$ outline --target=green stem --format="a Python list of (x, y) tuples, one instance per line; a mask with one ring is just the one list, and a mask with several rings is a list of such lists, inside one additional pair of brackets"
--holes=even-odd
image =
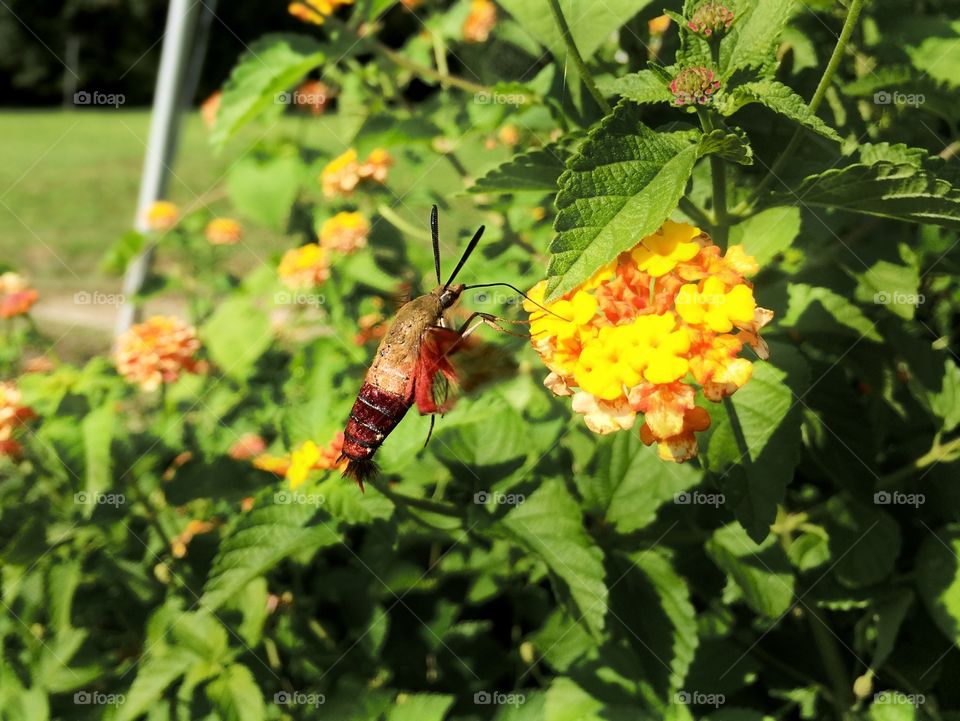
[(612, 113), (612, 108), (601, 93), (588, 69), (584, 60), (577, 47), (569, 27), (561, 9), (558, 0), (548, 0), (555, 21), (560, 31), (570, 56), (576, 65), (581, 78), (593, 98), (604, 114)]
[(826, 620), (820, 610), (814, 605), (808, 608), (810, 625), (812, 634), (824, 665), (824, 669), (831, 682), (833, 693), (832, 703), (838, 721), (843, 721), (852, 702), (850, 691), (851, 686), (847, 671), (842, 658), (835, 638), (829, 629)]
[[(729, 221), (727, 206), (726, 175), (726, 165), (722, 158), (715, 154), (709, 155), (711, 174), (713, 202), (713, 213), (715, 221), (712, 230), (712, 239), (722, 250), (726, 250), (728, 241)], [(698, 107), (697, 113), (704, 131), (708, 133), (716, 128), (710, 111)]]
[[(808, 109), (812, 113), (817, 110), (827, 91), (839, 66), (848, 43), (856, 25), (864, 0), (851, 0), (849, 6), (842, 30), (828, 64), (808, 105)], [(749, 198), (736, 208), (734, 212), (740, 212), (752, 206), (778, 175), (798, 146), (804, 131), (802, 126), (798, 126), (783, 152), (777, 159)]]
[(679, 208), (692, 220), (699, 225), (711, 227), (715, 225), (715, 221), (709, 217), (707, 213), (686, 197), (682, 197), (679, 202)]
[(431, 240), (430, 234), (422, 229), (409, 223), (397, 214), (393, 209), (382, 203), (377, 206), (377, 212), (392, 225), (402, 232), (417, 238), (428, 241)]
[(883, 487), (887, 487), (906, 478), (920, 470), (926, 467), (945, 460), (952, 461), (960, 457), (960, 437), (955, 438), (942, 445), (937, 435), (930, 450), (925, 454), (911, 463), (903, 467), (881, 477), (879, 485)]

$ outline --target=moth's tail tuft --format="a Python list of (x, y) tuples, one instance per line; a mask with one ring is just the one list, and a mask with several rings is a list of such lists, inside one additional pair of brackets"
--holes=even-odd
[(341, 476), (352, 478), (358, 485), (361, 491), (364, 492), (364, 482), (374, 477), (378, 474), (379, 470), (376, 464), (371, 458), (361, 459), (352, 459), (341, 455), (340, 460), (347, 458), (348, 462)]

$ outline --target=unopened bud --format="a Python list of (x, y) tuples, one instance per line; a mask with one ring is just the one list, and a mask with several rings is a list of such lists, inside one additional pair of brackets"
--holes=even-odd
[(681, 70), (671, 82), (670, 88), (673, 95), (675, 105), (680, 106), (705, 105), (710, 102), (721, 84), (711, 69), (704, 67), (689, 67)]
[(730, 27), (734, 19), (734, 13), (721, 3), (710, 0), (698, 6), (693, 12), (687, 24), (689, 29), (696, 33), (705, 37), (718, 36), (725, 34)]

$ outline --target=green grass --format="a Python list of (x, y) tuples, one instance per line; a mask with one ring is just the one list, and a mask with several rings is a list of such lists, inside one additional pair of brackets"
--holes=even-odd
[[(4, 160), (0, 168), (0, 262), (28, 275), (40, 289), (53, 292), (116, 287), (120, 279), (101, 276), (98, 267), (104, 252), (132, 225), (149, 128), (148, 110), (106, 110), (102, 111), (28, 111), (0, 113), (0, 135), (4, 140)], [(196, 113), (186, 117), (168, 188), (168, 197), (182, 207), (209, 207), (215, 212), (227, 212), (223, 176), (234, 156), (227, 152), (218, 158), (207, 144), (207, 131)], [(277, 235), (250, 228), (246, 242), (251, 245), (277, 247)]]

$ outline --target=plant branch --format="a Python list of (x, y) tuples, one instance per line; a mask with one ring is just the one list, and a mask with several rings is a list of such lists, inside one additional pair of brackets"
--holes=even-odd
[(832, 704), (838, 721), (843, 721), (851, 704), (850, 691), (850, 682), (835, 638), (829, 628), (825, 619), (819, 609), (814, 605), (807, 607), (811, 631), (824, 665), (824, 670), (830, 679), (833, 690)]
[(732, 431), (743, 461), (745, 466), (749, 466), (752, 462), (749, 447), (746, 440), (744, 432), (735, 408), (729, 396), (723, 397), (723, 404), (730, 420)]
[[(727, 205), (726, 178), (726, 166), (722, 158), (712, 153), (709, 158), (711, 173), (714, 222), (712, 228), (713, 240), (722, 250), (726, 250), (728, 238), (729, 224)], [(697, 112), (704, 132), (708, 133), (716, 127), (710, 112), (698, 107)]]
[(427, 499), (410, 496), (391, 490), (388, 485), (376, 479), (372, 479), (368, 483), (397, 505), (455, 518), (461, 519), (462, 515), (453, 505)]
[[(851, 36), (854, 30), (863, 5), (865, 0), (851, 0), (849, 6), (842, 30), (827, 66), (810, 101), (807, 106), (811, 113), (817, 110), (825, 95), (839, 66)], [(803, 126), (798, 126), (783, 152), (777, 159), (751, 195), (743, 204), (737, 206), (734, 212), (740, 212), (753, 205), (762, 194), (776, 178), (796, 149), (804, 132)]]
[(560, 31), (569, 54), (577, 67), (579, 75), (593, 98), (604, 114), (612, 113), (612, 108), (601, 93), (588, 69), (584, 60), (577, 47), (568, 24), (559, 5), (559, 0), (548, 0), (555, 21)]

